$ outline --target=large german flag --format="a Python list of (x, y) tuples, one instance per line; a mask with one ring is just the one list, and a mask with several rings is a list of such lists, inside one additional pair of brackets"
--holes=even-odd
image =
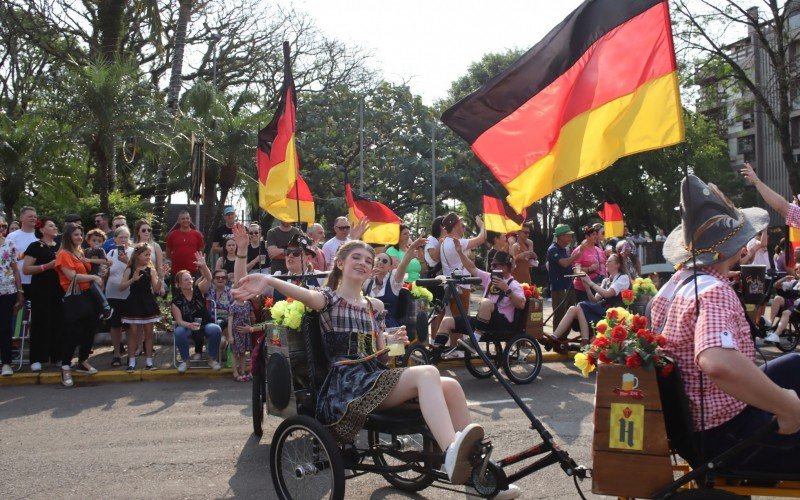
[(524, 221), (526, 214), (526, 210), (519, 214), (515, 213), (499, 195), (493, 185), (486, 181), (483, 181), (483, 206), (485, 230), (498, 232), (503, 234), (520, 230)]
[(598, 214), (604, 222), (605, 238), (612, 238), (624, 236), (624, 221), (622, 212), (617, 204), (609, 201), (605, 201)]
[(262, 209), (269, 211), (271, 205), (285, 206), (287, 192), (294, 186), (299, 170), (299, 163), (295, 143), (296, 99), (295, 89), (290, 64), (289, 42), (284, 42), (283, 46), (284, 56), (284, 80), (279, 103), (271, 122), (258, 133), (257, 164), (259, 183), (259, 204)]
[(292, 186), (286, 195), (284, 203), (274, 203), (265, 210), (279, 220), (286, 222), (300, 222), (313, 223), (315, 220), (315, 205), (313, 197), (307, 184), (302, 177), (298, 173), (296, 184)]
[(366, 243), (383, 245), (396, 244), (399, 240), (399, 229), (401, 220), (393, 211), (383, 204), (353, 194), (349, 183), (345, 183), (345, 197), (348, 208), (348, 218), (352, 226), (365, 217), (369, 219), (368, 228), (361, 239)]
[(684, 131), (668, 6), (665, 0), (587, 0), (543, 39), (506, 70), (444, 112), (441, 120), (471, 145), (475, 153), (509, 191), (508, 202), (518, 211), (566, 184), (605, 169), (620, 157), (677, 143), (684, 139)]

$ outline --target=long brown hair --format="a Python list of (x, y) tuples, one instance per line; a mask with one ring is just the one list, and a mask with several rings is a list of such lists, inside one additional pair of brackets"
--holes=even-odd
[(72, 236), (75, 231), (78, 230), (83, 234), (83, 229), (80, 225), (72, 223), (67, 223), (64, 228), (61, 243), (61, 249), (70, 252), (68, 253), (83, 255), (83, 250), (79, 244), (76, 248), (72, 241)]
[(349, 254), (358, 249), (367, 250), (374, 258), (375, 252), (373, 248), (369, 245), (360, 240), (351, 240), (340, 246), (335, 256), (333, 268), (328, 277), (326, 282), (326, 286), (333, 290), (336, 290), (342, 279), (342, 271), (336, 264), (345, 260)]
[[(134, 250), (128, 262), (127, 267), (131, 272), (131, 276), (133, 276), (133, 272), (135, 271), (137, 264), (138, 257), (146, 251), (152, 251), (150, 247), (147, 242), (141, 242), (134, 245)], [(149, 259), (146, 267), (153, 268), (152, 260)]]
[[(150, 222), (144, 219), (140, 219), (136, 221), (134, 231), (134, 235), (133, 235), (135, 244), (141, 241), (139, 237), (140, 228), (145, 225), (151, 226)], [(152, 241), (152, 233), (151, 231), (149, 240)]]
[(614, 257), (617, 262), (619, 266), (619, 273), (626, 275), (630, 278), (630, 275), (626, 263), (626, 259), (622, 257), (619, 253), (614, 252), (608, 257)]

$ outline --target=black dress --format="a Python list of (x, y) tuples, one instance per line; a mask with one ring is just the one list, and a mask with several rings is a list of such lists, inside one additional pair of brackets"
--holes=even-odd
[(351, 304), (327, 287), (320, 289), (326, 299), (326, 306), (320, 311), (320, 319), (326, 353), (332, 365), (318, 395), (316, 414), (318, 420), (326, 425), (340, 444), (352, 442), (363, 426), (367, 416), (383, 402), (397, 383), (402, 373), (402, 368), (390, 369), (376, 359), (348, 364), (337, 364), (337, 362), (361, 359), (372, 352), (372, 332), (384, 332), (383, 319), (374, 317), (371, 309)]
[(160, 312), (152, 289), (151, 274), (154, 270), (149, 266), (139, 272), (145, 273), (143, 277), (133, 282), (130, 286), (130, 293), (124, 304), (124, 310), (122, 316), (122, 322), (128, 324), (145, 324), (156, 323), (160, 318)]
[[(31, 343), (30, 358), (31, 362), (45, 362), (60, 363), (62, 355), (62, 300), (64, 292), (60, 284), (57, 272), (53, 269), (31, 275)], [(54, 245), (47, 245), (40, 241), (35, 241), (29, 245), (24, 254), (34, 258), (34, 264), (38, 266), (50, 263), (55, 260), (58, 247)]]

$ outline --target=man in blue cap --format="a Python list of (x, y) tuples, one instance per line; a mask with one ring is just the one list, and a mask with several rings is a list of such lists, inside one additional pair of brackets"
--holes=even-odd
[(225, 242), (233, 237), (232, 229), (237, 221), (236, 211), (234, 207), (229, 205), (226, 205), (223, 210), (223, 216), (225, 223), (214, 230), (212, 234), (212, 243), (211, 252), (220, 256), (223, 255), (225, 244)]
[(579, 253), (570, 254), (568, 248), (574, 237), (574, 233), (568, 224), (559, 224), (554, 231), (554, 240), (547, 251), (547, 266), (552, 302), (554, 320), (552, 324), (555, 328), (559, 323), (570, 306), (575, 305), (575, 294), (571, 279), (565, 276), (572, 274), (572, 265), (579, 255)]

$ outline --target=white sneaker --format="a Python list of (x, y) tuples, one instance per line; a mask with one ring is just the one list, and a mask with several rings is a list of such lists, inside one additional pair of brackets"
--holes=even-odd
[(182, 362), (178, 365), (177, 369), (178, 373), (184, 373), (186, 372), (188, 367), (187, 362)]
[(69, 367), (65, 368), (62, 367), (61, 379), (61, 384), (66, 387), (72, 387), (73, 385), (73, 380), (71, 374), (70, 368)]
[(780, 338), (774, 331), (770, 331), (768, 335), (764, 338), (764, 342), (780, 343)]
[(212, 361), (208, 363), (212, 370), (217, 371), (221, 369), (221, 366), (219, 362), (215, 361)]
[(11, 366), (7, 364), (3, 364), (5, 365), (2, 365), (2, 373), (1, 371), (2, 376), (12, 376), (14, 372)]
[(508, 489), (499, 491), (493, 498), (495, 500), (504, 500), (513, 499), (521, 496), (522, 492), (520, 488), (514, 484), (509, 484)]
[(471, 470), (471, 465), (469, 461), (470, 456), (476, 444), (482, 440), (484, 436), (484, 430), (479, 424), (470, 424), (462, 431), (456, 433), (455, 440), (447, 449), (445, 454), (444, 471), (446, 472), (451, 483), (456, 485), (465, 483), (469, 477)]
[(40, 362), (35, 362), (31, 364), (30, 368), (32, 372), (39, 372), (42, 370), (42, 366)]
[(451, 350), (447, 352), (442, 355), (442, 359), (463, 359), (464, 357), (464, 351), (462, 351), (456, 348), (452, 348)]

